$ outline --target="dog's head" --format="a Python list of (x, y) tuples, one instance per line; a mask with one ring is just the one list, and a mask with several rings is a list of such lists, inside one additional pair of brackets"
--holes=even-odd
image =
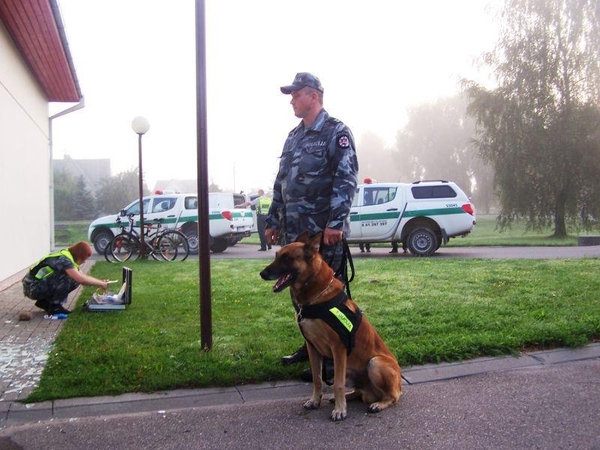
[(272, 288), (274, 292), (279, 292), (289, 286), (294, 286), (299, 287), (311, 277), (314, 273), (314, 264), (316, 260), (320, 259), (319, 251), (321, 238), (321, 232), (310, 239), (308, 232), (303, 232), (294, 242), (284, 246), (277, 253), (274, 261), (262, 271), (260, 272), (260, 276), (265, 280), (278, 280)]

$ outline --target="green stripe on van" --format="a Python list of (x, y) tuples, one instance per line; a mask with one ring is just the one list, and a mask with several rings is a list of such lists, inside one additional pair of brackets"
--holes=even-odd
[(463, 209), (459, 207), (453, 208), (446, 208), (430, 209), (409, 211), (405, 211), (404, 216), (405, 217), (432, 216), (439, 215), (465, 214), (466, 213)]
[(393, 219), (397, 219), (401, 213), (398, 211), (393, 211), (391, 212), (373, 213), (369, 214), (365, 214), (355, 215), (351, 216), (351, 222), (360, 221), (372, 220)]
[[(409, 218), (414, 217), (442, 215), (465, 214), (466, 212), (460, 208), (455, 208), (422, 209), (421, 210), (405, 211), (402, 217)], [(366, 214), (358, 214), (350, 216), (351, 222), (390, 219), (397, 219), (400, 215), (400, 211), (393, 211), (389, 212), (385, 212)]]
[[(180, 217), (178, 222), (180, 225), (189, 222), (198, 222), (198, 215), (189, 215), (191, 216)], [(121, 226), (115, 222), (110, 223), (103, 223), (94, 225), (94, 228), (103, 227), (118, 229)], [(215, 220), (224, 219), (220, 213), (215, 213), (213, 214), (209, 214), (209, 220)], [(177, 222), (177, 218), (167, 218), (162, 221), (163, 225), (173, 224)], [(139, 219), (133, 226), (139, 228), (140, 224)], [(127, 222), (122, 222), (123, 225)], [(126, 227), (129, 227), (128, 223)]]

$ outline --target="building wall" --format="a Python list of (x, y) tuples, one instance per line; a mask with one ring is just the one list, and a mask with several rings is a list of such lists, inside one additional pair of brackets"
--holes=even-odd
[(0, 22), (0, 91), (0, 200), (2, 207), (2, 220), (0, 220), (0, 234), (3, 238), (3, 256), (0, 260), (0, 281), (5, 280), (21, 271), (50, 251), (50, 175), (51, 159), (49, 141), (48, 103), (42, 91), (18, 52), (2, 23)]

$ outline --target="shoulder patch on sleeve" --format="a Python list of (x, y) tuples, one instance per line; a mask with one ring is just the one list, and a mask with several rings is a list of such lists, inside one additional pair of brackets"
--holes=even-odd
[(348, 148), (350, 144), (349, 136), (346, 134), (342, 134), (337, 137), (337, 143), (340, 148)]

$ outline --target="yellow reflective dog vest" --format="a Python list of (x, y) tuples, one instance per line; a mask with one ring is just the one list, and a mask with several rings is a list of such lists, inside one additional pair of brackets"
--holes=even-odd
[(313, 305), (299, 305), (299, 310), (297, 316), (298, 323), (303, 319), (321, 319), (337, 333), (347, 349), (349, 355), (355, 344), (355, 336), (362, 319), (362, 313), (360, 309), (353, 311), (346, 305), (348, 298), (345, 292), (342, 291), (330, 300), (326, 302)]

